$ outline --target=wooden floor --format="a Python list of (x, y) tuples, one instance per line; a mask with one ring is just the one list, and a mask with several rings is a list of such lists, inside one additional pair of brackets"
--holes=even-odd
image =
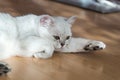
[(120, 13), (104, 14), (102, 14), (98, 13), (72, 6), (59, 3), (51, 1), (43, 0), (0, 0), (0, 11), (9, 13), (14, 16), (22, 15), (30, 13), (33, 13), (38, 15), (43, 14), (48, 14), (56, 16), (62, 16), (69, 17), (75, 15), (78, 17), (78, 20), (76, 21), (72, 30), (74, 36), (79, 37), (83, 37), (93, 39), (100, 40), (106, 43), (107, 44), (107, 48), (105, 50), (96, 52), (86, 53), (69, 54), (61, 53), (55, 53), (53, 57), (49, 59), (43, 60), (44, 59), (25, 58), (15, 57), (5, 60), (4, 61), (9, 63), (12, 68), (12, 71), (6, 76), (0, 77), (0, 80), (120, 80), (120, 29)]

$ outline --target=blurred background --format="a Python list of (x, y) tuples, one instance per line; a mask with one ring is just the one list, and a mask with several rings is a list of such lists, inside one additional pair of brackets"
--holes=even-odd
[(53, 0), (0, 0), (0, 12), (3, 12), (11, 14), (13, 16), (19, 16), (29, 14), (37, 14), (35, 15), (48, 14), (54, 16), (62, 16), (67, 17), (74, 16), (74, 14), (78, 18), (74, 24), (72, 28), (73, 36), (76, 37), (82, 37), (91, 39), (98, 40), (105, 42), (107, 44), (107, 48), (105, 50), (101, 51), (85, 53), (73, 53), (69, 54), (63, 53), (55, 53), (53, 57), (51, 59), (43, 60), (44, 59), (25, 58), (15, 57), (5, 60), (4, 61), (8, 62), (12, 68), (12, 72), (11, 72), (6, 76), (0, 77), (0, 80), (51, 80), (120, 80), (120, 49), (120, 36), (119, 38), (120, 32), (120, 14), (118, 11), (117, 13), (103, 14), (89, 10), (74, 6), (57, 2)]

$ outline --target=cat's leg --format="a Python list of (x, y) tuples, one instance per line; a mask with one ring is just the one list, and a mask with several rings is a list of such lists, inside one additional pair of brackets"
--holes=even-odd
[(53, 51), (55, 50), (51, 49), (51, 47), (46, 47), (43, 51), (35, 52), (33, 55), (33, 57), (38, 58), (46, 59), (52, 57), (53, 53)]
[(52, 57), (54, 49), (54, 46), (53, 48), (52, 43), (51, 45), (47, 39), (47, 41), (44, 39), (39, 38), (41, 37), (31, 36), (27, 38), (22, 40), (21, 42), (22, 44), (22, 51), (18, 56), (28, 57), (43, 58), (47, 58)]
[(82, 38), (72, 38), (70, 42), (71, 43), (67, 45), (67, 46), (60, 49), (56, 49), (56, 51), (67, 52), (87, 52), (92, 51), (101, 50), (105, 48), (106, 46), (103, 42), (99, 41), (86, 39)]
[(11, 71), (11, 69), (8, 64), (4, 62), (0, 62), (0, 76), (6, 74)]

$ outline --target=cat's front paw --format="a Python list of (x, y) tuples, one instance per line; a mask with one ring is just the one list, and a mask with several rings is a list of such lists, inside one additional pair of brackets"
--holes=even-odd
[(11, 71), (11, 69), (7, 63), (1, 62), (0, 63), (0, 76), (6, 74)]
[(52, 55), (48, 53), (47, 53), (44, 51), (39, 51), (41, 52), (37, 52), (33, 54), (33, 57), (38, 58), (46, 59), (52, 57)]
[(84, 48), (85, 51), (92, 51), (101, 50), (105, 48), (106, 46), (103, 42), (99, 41), (90, 41)]

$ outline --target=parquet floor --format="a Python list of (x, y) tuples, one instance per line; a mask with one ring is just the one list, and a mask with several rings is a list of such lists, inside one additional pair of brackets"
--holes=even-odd
[(75, 15), (79, 18), (78, 19), (73, 26), (72, 31), (74, 36), (77, 37), (83, 37), (93, 39), (100, 40), (106, 43), (107, 44), (107, 48), (105, 50), (96, 52), (87, 53), (71, 54), (59, 53), (55, 53), (53, 57), (49, 59), (43, 60), (44, 59), (25, 58), (15, 57), (5, 60), (4, 61), (9, 63), (12, 68), (12, 71), (6, 76), (0, 77), (0, 80), (120, 80), (120, 29), (120, 13), (104, 14), (102, 14), (98, 13), (72, 6), (59, 3), (53, 1), (43, 0), (0, 0), (0, 12), (5, 12), (9, 13), (14, 16), (24, 15), (27, 14), (31, 13), (39, 15), (42, 14), (49, 14), (55, 16), (62, 16), (69, 17)]

